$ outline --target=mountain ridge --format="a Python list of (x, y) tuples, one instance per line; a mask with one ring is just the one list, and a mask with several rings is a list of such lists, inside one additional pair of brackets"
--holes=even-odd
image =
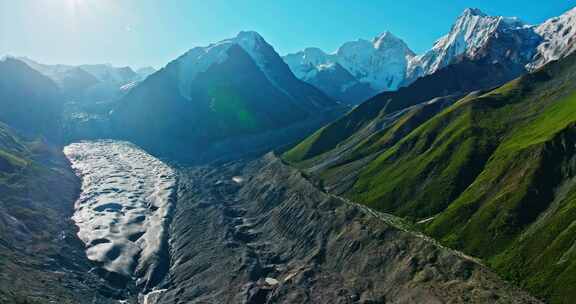
[[(297, 79), (275, 51), (261, 36), (254, 32), (241, 32), (235, 37), (202, 47), (193, 48), (133, 88), (118, 104), (111, 114), (113, 126), (121, 138), (132, 140), (144, 147), (163, 153), (187, 150), (191, 147), (200, 147), (187, 153), (200, 157), (217, 156), (213, 149), (222, 150), (221, 145), (233, 145), (233, 136), (242, 147), (229, 148), (231, 151), (248, 149), (249, 143), (243, 141), (242, 135), (252, 136), (255, 146), (264, 145), (264, 138), (258, 139), (258, 134), (270, 133), (265, 137), (272, 142), (276, 142), (285, 136), (291, 138), (304, 131), (327, 122), (342, 107), (316, 88)], [(276, 141), (271, 139), (273, 129), (283, 133)], [(160, 144), (161, 141), (171, 144)], [(158, 104), (157, 100), (165, 101)]]
[[(457, 18), (448, 33), (438, 39), (430, 50), (418, 55), (414, 54), (402, 40), (385, 31), (371, 42), (377, 43), (377, 38), (383, 36), (391, 36), (401, 42), (407, 50), (405, 57), (407, 61), (404, 68), (402, 63), (393, 67), (371, 72), (371, 76), (365, 73), (359, 76), (356, 72), (361, 64), (341, 65), (355, 77), (358, 84), (369, 83), (376, 92), (391, 91), (410, 84), (419, 78), (431, 74), (444, 67), (462, 60), (483, 60), (487, 62), (498, 62), (508, 65), (510, 69), (515, 69), (518, 76), (528, 71), (532, 71), (553, 60), (560, 59), (574, 50), (576, 34), (574, 30), (576, 7), (557, 17), (553, 17), (539, 25), (529, 25), (514, 17), (491, 16), (476, 8), (467, 8)], [(284, 59), (299, 78), (317, 86), (326, 91), (330, 91), (333, 98), (340, 99), (353, 104), (363, 101), (362, 97), (373, 93), (366, 91), (362, 94), (351, 97), (342, 98), (342, 93), (336, 94), (343, 86), (337, 82), (332, 84), (320, 83), (315, 79), (319, 66), (329, 63), (339, 62), (337, 55), (341, 48), (331, 55), (317, 48), (307, 48), (300, 52), (284, 55)], [(394, 82), (387, 86), (375, 85), (369, 80), (381, 77), (394, 74)], [(342, 44), (354, 45), (362, 42), (365, 47), (354, 50), (354, 56), (368, 60), (369, 58), (362, 54), (367, 47), (367, 40), (360, 40)]]
[(109, 64), (88, 64), (76, 65), (54, 64), (43, 64), (26, 57), (14, 57), (25, 63), (33, 69), (50, 78), (59, 86), (68, 101), (73, 101), (92, 104), (98, 102), (113, 102), (119, 99), (132, 87), (137, 83), (143, 80), (156, 70), (152, 68), (142, 68), (135, 71), (130, 66), (119, 67), (115, 67)]
[[(323, 77), (323, 71), (322, 66), (338, 64), (346, 70), (354, 79), (343, 84), (339, 83), (324, 86), (333, 98), (340, 99), (346, 102), (354, 104), (381, 91), (397, 89), (402, 82), (409, 60), (414, 54), (404, 42), (389, 32), (385, 32), (375, 37), (372, 41), (361, 39), (344, 43), (333, 54), (328, 54), (317, 48), (307, 48), (301, 52), (285, 55), (283, 58), (297, 77), (312, 83), (317, 83), (317, 77)], [(350, 88), (354, 86), (358, 87), (364, 85), (364, 89), (350, 97), (345, 96), (350, 93)]]

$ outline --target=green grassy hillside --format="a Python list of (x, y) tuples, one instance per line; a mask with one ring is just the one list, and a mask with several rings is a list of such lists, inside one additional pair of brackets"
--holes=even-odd
[(574, 222), (576, 218), (576, 96), (576, 54), (532, 74), (524, 76), (486, 94), (463, 99), (420, 126), (366, 165), (362, 170), (358, 179), (346, 194), (350, 198), (377, 209), (410, 218), (416, 221), (432, 217), (422, 228), (448, 245), (485, 259), (504, 275), (535, 293), (556, 303), (569, 303), (576, 295), (576, 271)]
[(336, 148), (375, 119), (382, 116), (422, 103), (437, 97), (464, 94), (471, 91), (494, 87), (514, 78), (519, 74), (509, 70), (504, 66), (496, 64), (488, 64), (470, 61), (465, 61), (449, 66), (431, 75), (419, 79), (411, 85), (394, 92), (384, 92), (366, 101), (341, 118), (319, 130), (289, 151), (284, 154), (284, 159), (292, 163), (298, 163), (311, 159)]

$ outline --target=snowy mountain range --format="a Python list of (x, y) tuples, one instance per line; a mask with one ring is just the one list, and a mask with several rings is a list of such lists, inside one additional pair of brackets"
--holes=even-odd
[(532, 60), (541, 41), (541, 37), (534, 31), (534, 27), (528, 25), (514, 17), (489, 16), (478, 9), (466, 9), (458, 18), (448, 34), (438, 40), (430, 50), (423, 54), (415, 57), (410, 62), (406, 77), (406, 83), (410, 83), (419, 77), (431, 74), (462, 57), (473, 60), (485, 59), (488, 64), (497, 62), (504, 63), (514, 69), (522, 70), (526, 64)]
[[(367, 98), (381, 91), (395, 90), (402, 84), (409, 61), (415, 55), (404, 42), (388, 31), (370, 41), (362, 39), (345, 43), (333, 54), (328, 54), (317, 48), (308, 48), (298, 53), (285, 55), (284, 59), (297, 77), (315, 85), (328, 92), (331, 97), (352, 103), (360, 97)], [(322, 78), (327, 78), (326, 74), (334, 74), (339, 75), (330, 77), (339, 80), (333, 84), (322, 83)], [(343, 96), (350, 95), (351, 90), (355, 90), (359, 92), (345, 98)]]
[[(477, 9), (468, 8), (458, 17), (448, 34), (440, 38), (429, 51), (416, 56), (403, 41), (388, 32), (378, 36), (373, 41), (361, 40), (344, 43), (335, 53), (328, 54), (317, 48), (308, 48), (302, 51), (284, 56), (285, 61), (297, 77), (318, 87), (334, 98), (350, 103), (358, 103), (376, 92), (395, 90), (402, 86), (408, 85), (420, 77), (431, 74), (459, 60), (467, 60), (480, 61), (489, 64), (502, 64), (513, 73), (519, 74), (540, 67), (548, 62), (562, 58), (576, 49), (576, 8), (558, 17), (552, 18), (540, 25), (529, 25), (514, 17), (490, 16)], [(350, 95), (348, 90), (364, 85), (363, 94)], [(335, 74), (336, 68), (342, 68), (337, 73), (340, 77), (325, 77), (327, 73)], [(335, 81), (326, 81), (331, 78)]]
[(568, 55), (576, 50), (576, 8), (574, 8), (559, 17), (552, 18), (540, 25), (536, 27), (535, 32), (543, 38), (543, 42), (537, 47), (537, 54), (534, 61), (529, 66), (530, 69), (538, 68), (551, 61), (560, 59)]
[(135, 71), (129, 67), (115, 67), (109, 64), (89, 64), (76, 66), (59, 64), (53, 65), (39, 63), (31, 59), (24, 57), (17, 58), (32, 68), (53, 80), (62, 90), (68, 99), (86, 102), (108, 102), (116, 100), (122, 96), (137, 83), (143, 80), (148, 76), (156, 71), (154, 68), (148, 67), (142, 68)]

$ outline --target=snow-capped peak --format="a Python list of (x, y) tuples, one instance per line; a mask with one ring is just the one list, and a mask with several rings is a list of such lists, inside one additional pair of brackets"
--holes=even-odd
[(528, 65), (528, 69), (536, 69), (549, 62), (555, 60), (565, 57), (576, 50), (576, 7), (559, 16), (552, 18), (537, 27), (536, 32), (545, 40), (538, 47), (538, 53), (534, 62)]
[(400, 49), (404, 51), (410, 58), (415, 55), (413, 52), (404, 41), (388, 31), (387, 31), (374, 38), (372, 43), (375, 49), (385, 51), (391, 49)]
[[(404, 42), (388, 31), (377, 36), (371, 41), (361, 39), (344, 43), (334, 54), (327, 54), (318, 49), (309, 48), (297, 53), (286, 55), (284, 59), (296, 76), (304, 80), (316, 77), (320, 71), (319, 66), (332, 62), (338, 63), (358, 80), (368, 84), (377, 91), (397, 89), (401, 85), (407, 85), (422, 76), (428, 75), (461, 59), (478, 60), (509, 65), (510, 69), (521, 73), (525, 66), (529, 69), (537, 68), (550, 61), (558, 59), (576, 51), (576, 7), (560, 16), (553, 18), (538, 26), (529, 25), (516, 17), (491, 16), (476, 8), (467, 8), (458, 17), (448, 33), (436, 41), (432, 49), (416, 57)], [(404, 76), (402, 71), (406, 65)], [(402, 61), (409, 61), (405, 65)]]
[(414, 54), (402, 40), (389, 32), (384, 32), (372, 40), (360, 39), (342, 44), (335, 53), (328, 54), (317, 48), (307, 48), (297, 53), (285, 55), (284, 59), (296, 76), (301, 79), (306, 80), (316, 76), (318, 72), (325, 70), (329, 67), (334, 67), (334, 63), (338, 64), (359, 81), (368, 84), (376, 91), (393, 90), (397, 89), (404, 79), (407, 62)]
[(234, 39), (238, 41), (243, 41), (246, 43), (255, 44), (260, 42), (264, 42), (264, 40), (262, 36), (258, 33), (254, 31), (240, 31)]
[(290, 68), (296, 77), (300, 79), (305, 81), (316, 75), (317, 69), (320, 65), (324, 65), (333, 62), (330, 55), (326, 54), (325, 52), (318, 48), (309, 47), (302, 51), (284, 56), (283, 59)]
[(270, 55), (270, 52), (274, 53), (273, 47), (267, 43), (261, 35), (254, 31), (242, 31), (234, 38), (228, 41), (238, 44), (244, 51), (246, 51), (258, 66), (266, 75), (269, 79), (269, 80), (273, 81), (272, 77), (269, 72), (268, 64), (269, 64), (268, 60)]
[(179, 58), (175, 62), (178, 66), (180, 86), (181, 93), (184, 97), (188, 97), (188, 89), (198, 74), (205, 71), (213, 65), (224, 62), (228, 57), (228, 51), (232, 46), (237, 46), (247, 53), (248, 55), (271, 82), (276, 85), (276, 77), (284, 72), (290, 73), (289, 69), (285, 66), (285, 71), (277, 71), (283, 68), (275, 65), (276, 61), (282, 63), (282, 60), (272, 47), (257, 32), (251, 31), (241, 31), (237, 36), (203, 47), (195, 47)]
[(246, 52), (250, 54), (255, 61), (258, 54), (260, 48), (267, 44), (263, 38), (257, 32), (253, 31), (240, 31), (236, 37), (222, 41), (222, 42), (226, 42), (235, 43), (242, 47)]
[(204, 72), (213, 65), (224, 62), (228, 57), (227, 51), (234, 43), (224, 42), (218, 42), (220, 43), (212, 44), (206, 47), (196, 47), (190, 50), (176, 60), (173, 64), (177, 64), (179, 76), (179, 86), (182, 96), (189, 97), (189, 93), (188, 90), (198, 74)]
[(378, 91), (393, 90), (397, 89), (403, 81), (407, 66), (408, 61), (414, 54), (401, 39), (396, 37), (389, 32), (385, 32), (375, 38), (371, 41), (361, 39), (343, 44), (338, 50), (336, 54), (336, 58), (337, 62), (350, 72), (355, 77), (362, 82), (368, 83), (374, 89)]
[(433, 48), (453, 51), (457, 55), (482, 47), (494, 32), (501, 26), (516, 28), (526, 25), (516, 18), (503, 17), (499, 16), (489, 16), (477, 9), (466, 9), (460, 16), (452, 28), (449, 34), (440, 39)]
[[(439, 39), (434, 45), (432, 49), (424, 54), (416, 57), (410, 62), (407, 80), (412, 81), (421, 76), (430, 74), (452, 63), (455, 59), (463, 56), (468, 58), (475, 59), (481, 54), (487, 55), (481, 52), (488, 46), (488, 42), (500, 39), (504, 41), (503, 37), (509, 37), (508, 41), (516, 41), (514, 45), (493, 45), (492, 48), (496, 48), (500, 47), (504, 48), (508, 47), (521, 53), (518, 57), (528, 60), (534, 52), (528, 49), (534, 48), (538, 40), (531, 27), (514, 17), (490, 16), (478, 9), (468, 8), (459, 16), (448, 34)], [(495, 61), (499, 58), (493, 58)]]
[(395, 36), (390, 32), (386, 31), (377, 36), (373, 39), (373, 44), (376, 49), (379, 49), (384, 46), (387, 42), (392, 42), (400, 40), (400, 39)]
[(477, 8), (466, 8), (460, 16), (460, 18), (464, 17), (477, 16), (483, 17), (487, 17), (488, 15), (486, 14), (481, 10)]

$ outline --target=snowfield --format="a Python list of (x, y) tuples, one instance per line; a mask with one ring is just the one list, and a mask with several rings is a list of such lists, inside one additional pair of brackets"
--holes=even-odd
[(65, 147), (64, 152), (71, 162), (76, 174), (82, 178), (82, 192), (75, 204), (74, 222), (79, 227), (78, 236), (86, 246), (86, 254), (90, 260), (102, 263), (104, 269), (129, 277), (148, 278), (159, 261), (159, 257), (166, 248), (168, 221), (171, 209), (175, 200), (177, 180), (174, 171), (167, 165), (130, 143), (114, 141), (94, 141), (74, 143)]

